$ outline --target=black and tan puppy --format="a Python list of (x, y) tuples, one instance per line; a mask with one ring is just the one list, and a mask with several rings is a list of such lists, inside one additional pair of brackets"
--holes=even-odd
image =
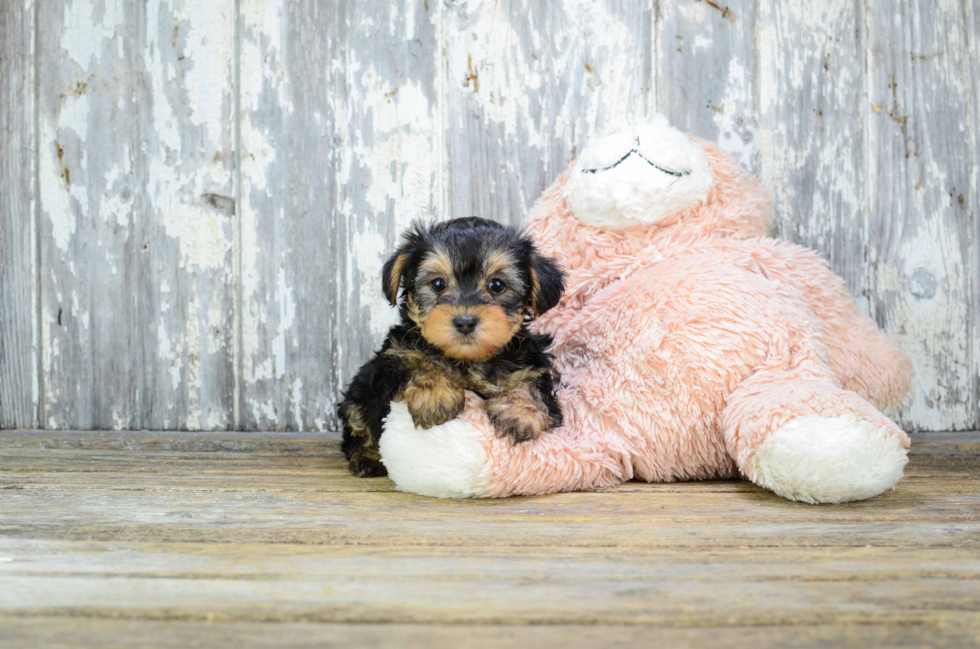
[(549, 354), (550, 336), (531, 334), (526, 326), (531, 319), (556, 305), (564, 289), (564, 273), (553, 260), (540, 254), (528, 235), (485, 219), (470, 216), (427, 227), (417, 223), (403, 238), (403, 244), (383, 267), (383, 290), (392, 305), (399, 305), (401, 322), (390, 330), (379, 352), (357, 372), (337, 410), (344, 424), (343, 447), (352, 474), (364, 477), (386, 475), (378, 450), (384, 418), (389, 414), (391, 400), (405, 402), (417, 427), (428, 428), (455, 418), (464, 406), (464, 390), (471, 390), (486, 400), (487, 414), (501, 435), (508, 435), (515, 443), (536, 438), (540, 433), (561, 424), (562, 416), (554, 391)]

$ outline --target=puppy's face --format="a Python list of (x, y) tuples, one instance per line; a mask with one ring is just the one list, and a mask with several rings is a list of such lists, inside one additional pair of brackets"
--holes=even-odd
[(390, 302), (397, 303), (399, 286), (404, 287), (402, 303), (403, 313), (418, 326), (424, 338), (449, 357), (469, 361), (486, 361), (508, 343), (526, 319), (556, 305), (563, 289), (564, 274), (553, 261), (540, 255), (529, 238), (517, 231), (486, 220), (473, 217), (453, 220), (429, 227), (417, 225), (405, 236), (405, 243), (385, 266), (384, 287)]

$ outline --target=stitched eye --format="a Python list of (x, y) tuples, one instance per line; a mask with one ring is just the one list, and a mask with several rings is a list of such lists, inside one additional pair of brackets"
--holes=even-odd
[(447, 285), (446, 281), (442, 278), (435, 278), (430, 284), (431, 288), (437, 293), (440, 293), (446, 289)]
[(488, 281), (488, 288), (489, 292), (495, 295), (499, 295), (504, 292), (506, 288), (506, 284), (500, 279), (495, 278)]

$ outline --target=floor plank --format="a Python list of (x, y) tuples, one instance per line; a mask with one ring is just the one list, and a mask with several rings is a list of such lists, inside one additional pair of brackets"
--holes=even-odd
[(964, 646), (980, 640), (980, 434), (943, 434), (917, 440), (905, 480), (892, 492), (867, 502), (821, 507), (791, 503), (739, 480), (668, 484), (632, 483), (592, 492), (490, 501), (440, 501), (397, 492), (388, 479), (360, 480), (347, 475), (334, 437), (303, 435), (104, 433), (0, 433), (0, 633), (4, 646), (256, 646), (275, 642), (300, 646), (475, 646), (519, 642), (525, 646), (711, 645), (719, 647), (789, 643), (799, 646)]
[(867, 624), (846, 626), (817, 624), (803, 626), (709, 627), (682, 628), (639, 626), (520, 625), (379, 625), (288, 623), (284, 624), (163, 621), (50, 617), (24, 618), (0, 616), (0, 624), (11, 646), (77, 647), (81, 646), (120, 647), (256, 647), (283, 646), (321, 648), (344, 647), (428, 649), (481, 649), (491, 647), (540, 647), (632, 649), (639, 647), (711, 647), (718, 649), (739, 647), (788, 646), (804, 649), (823, 647), (963, 647), (976, 645), (975, 624), (963, 615), (964, 622), (940, 627), (911, 624)]

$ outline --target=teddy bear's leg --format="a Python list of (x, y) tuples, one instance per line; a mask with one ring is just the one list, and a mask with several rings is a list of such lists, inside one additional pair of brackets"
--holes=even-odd
[(859, 311), (840, 277), (833, 273), (825, 260), (813, 251), (796, 248), (793, 257), (772, 257), (763, 262), (767, 273), (787, 285), (798, 287), (810, 310), (821, 316), (821, 339), (826, 349), (829, 366), (845, 389), (855, 392), (881, 410), (899, 406), (909, 391), (912, 373), (911, 362), (901, 349), (880, 330), (872, 319)]
[(901, 478), (907, 459), (908, 438), (894, 423), (857, 394), (840, 387), (819, 363), (808, 360), (798, 364), (763, 368), (748, 378), (731, 394), (723, 414), (726, 443), (741, 472), (752, 481), (786, 498), (811, 503), (837, 503), (870, 498), (894, 487)]
[(910, 389), (912, 372), (911, 362), (901, 349), (882, 332), (871, 319), (857, 310), (847, 294), (840, 297), (842, 317), (827, 323), (824, 334), (830, 364), (846, 389), (856, 392), (881, 411), (899, 407)]
[[(544, 432), (537, 440), (514, 444), (510, 438), (500, 436), (488, 418), (484, 402), (475, 394), (467, 392), (464, 411), (458, 418), (425, 430), (415, 428), (405, 404), (393, 402), (379, 444), (382, 461), (398, 490), (445, 498), (495, 497), (542, 494), (618, 484), (633, 477), (626, 455), (607, 448), (593, 435), (575, 435), (568, 426)], [(566, 424), (575, 422), (575, 416), (564, 402)]]

